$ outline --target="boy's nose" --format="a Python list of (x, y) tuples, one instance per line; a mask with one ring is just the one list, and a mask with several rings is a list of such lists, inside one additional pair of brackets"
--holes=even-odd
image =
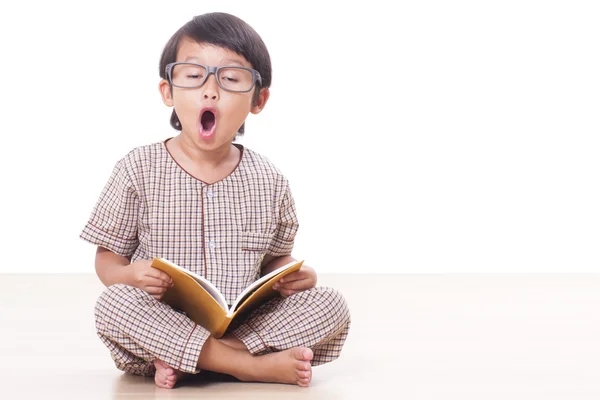
[(204, 87), (203, 98), (204, 99), (218, 100), (218, 89), (219, 87), (217, 82), (216, 77), (213, 73), (212, 76), (209, 76), (203, 86)]

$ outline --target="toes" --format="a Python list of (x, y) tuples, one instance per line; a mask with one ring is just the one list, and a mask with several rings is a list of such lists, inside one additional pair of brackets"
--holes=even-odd
[(308, 348), (304, 348), (302, 352), (302, 359), (308, 361), (312, 360), (313, 358), (313, 354), (312, 350)]
[(293, 356), (298, 360), (304, 361), (308, 361), (312, 360), (313, 356), (313, 354), (312, 350), (308, 348), (298, 347), (293, 349)]
[(162, 382), (155, 381), (156, 385), (160, 388), (164, 388), (169, 389), (173, 388), (175, 383), (174, 382), (164, 381), (160, 381)]
[(166, 381), (162, 380), (155, 379), (155, 383), (157, 387), (162, 388), (166, 388), (167, 386), (167, 385)]
[(299, 371), (297, 375), (298, 375), (299, 378), (310, 378), (311, 374), (309, 371)]
[(309, 385), (309, 381), (302, 379), (298, 379), (300, 380), (296, 380), (298, 381), (296, 382), (298, 386), (304, 387), (308, 387)]
[(156, 370), (155, 377), (155, 382), (158, 387), (170, 389), (173, 388), (177, 380), (177, 376), (173, 370), (173, 374), (166, 374), (167, 369)]
[(303, 372), (299, 372), (298, 375), (298, 379), (301, 380), (306, 380), (310, 381), (313, 373), (305, 371)]
[(174, 369), (170, 368), (169, 368), (165, 370), (164, 371), (165, 376), (170, 377), (175, 377), (176, 375), (176, 371)]
[(303, 367), (306, 368), (308, 365), (308, 369), (303, 369), (305, 370), (299, 368), (297, 371), (297, 383), (299, 386), (306, 387), (308, 386), (311, 380), (312, 376), (312, 372), (310, 369), (310, 364), (308, 363), (300, 363), (299, 367)]
[(155, 376), (159, 376), (163, 379), (161, 380), (165, 380), (168, 378), (177, 378), (176, 371), (171, 368), (168, 369), (164, 369), (158, 370), (155, 372)]
[(308, 362), (297, 362), (295, 366), (297, 370), (302, 371), (310, 371), (311, 369), (311, 364)]
[(175, 374), (175, 370), (163, 361), (158, 359), (156, 359), (155, 361), (154, 359), (154, 364), (157, 370), (158, 371), (156, 372), (161, 371), (166, 375), (170, 375)]

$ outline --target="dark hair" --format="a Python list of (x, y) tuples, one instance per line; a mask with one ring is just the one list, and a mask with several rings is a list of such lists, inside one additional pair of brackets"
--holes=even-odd
[[(180, 41), (185, 37), (200, 43), (205, 43), (228, 49), (244, 57), (260, 75), (262, 80), (262, 85), (256, 87), (253, 98), (253, 106), (257, 101), (260, 88), (270, 88), (272, 71), (270, 56), (266, 46), (261, 38), (255, 30), (245, 22), (239, 18), (226, 13), (209, 13), (197, 16), (181, 27), (169, 40), (164, 48), (160, 59), (159, 74), (161, 78), (167, 79), (165, 72), (166, 65), (176, 61), (177, 53)], [(181, 130), (181, 125), (174, 109), (170, 121), (171, 126), (177, 130)], [(238, 135), (243, 135), (245, 128), (245, 123), (238, 129)]]

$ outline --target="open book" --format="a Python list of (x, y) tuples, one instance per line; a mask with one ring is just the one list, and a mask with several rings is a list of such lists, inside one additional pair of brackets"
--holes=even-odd
[(304, 261), (293, 261), (273, 271), (254, 282), (238, 295), (233, 304), (229, 307), (223, 294), (209, 281), (205, 278), (179, 266), (163, 258), (154, 258), (152, 266), (167, 273), (173, 280), (175, 286), (168, 289), (162, 297), (162, 301), (174, 308), (185, 312), (189, 318), (206, 329), (216, 338), (221, 337), (225, 332), (232, 321), (236, 316), (245, 315), (253, 309), (280, 293), (271, 287), (281, 278), (299, 269)]

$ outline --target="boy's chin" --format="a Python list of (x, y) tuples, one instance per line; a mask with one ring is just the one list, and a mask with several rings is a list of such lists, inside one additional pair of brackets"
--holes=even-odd
[(216, 132), (214, 130), (212, 131), (199, 131), (198, 134), (198, 138), (202, 141), (210, 142), (214, 141), (214, 140), (216, 136)]
[(201, 135), (196, 135), (194, 141), (198, 147), (206, 151), (217, 150), (231, 145), (233, 141), (234, 137), (229, 139), (222, 137), (218, 135), (213, 135), (209, 138), (202, 137)]

